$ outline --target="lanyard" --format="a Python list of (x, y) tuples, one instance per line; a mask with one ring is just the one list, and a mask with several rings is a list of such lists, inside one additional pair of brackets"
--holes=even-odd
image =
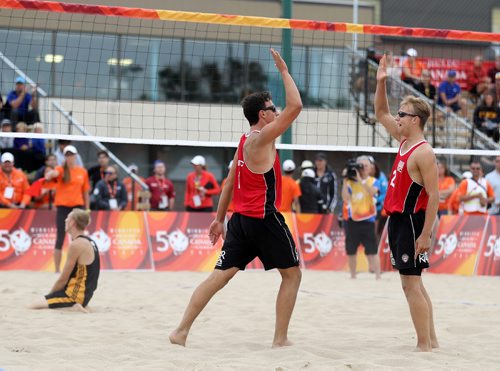
[(112, 189), (109, 183), (107, 183), (108, 190), (110, 195), (110, 198), (115, 198), (116, 192), (116, 182), (113, 182), (113, 187)]

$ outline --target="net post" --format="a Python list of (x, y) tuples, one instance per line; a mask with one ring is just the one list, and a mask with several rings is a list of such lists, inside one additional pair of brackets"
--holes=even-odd
[[(292, 73), (292, 34), (290, 29), (282, 29), (282, 56), (288, 67), (290, 74)], [(292, 0), (282, 0), (282, 12), (283, 18), (290, 19), (292, 18)], [(292, 127), (289, 127), (282, 135), (281, 139), (282, 143), (287, 144), (292, 144)], [(281, 160), (289, 159), (293, 158), (292, 150), (286, 149), (282, 149), (280, 152)], [(283, 86), (282, 93), (279, 104), (283, 108), (285, 104), (285, 90)]]

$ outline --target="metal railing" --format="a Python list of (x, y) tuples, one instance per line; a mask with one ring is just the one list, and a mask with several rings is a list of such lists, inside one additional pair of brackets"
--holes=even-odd
[[(43, 97), (44, 108), (40, 110), (40, 101), (39, 104), (39, 114), (43, 114), (43, 121), (47, 126), (47, 131), (50, 135), (54, 133), (53, 123), (55, 123), (54, 110), (49, 109), (49, 98), (47, 92), (40, 87), (25, 73), (0, 51), (0, 60), (17, 74), (25, 79), (28, 84), (32, 86), (36, 86), (37, 93), (39, 97)], [(93, 144), (100, 150), (106, 151), (111, 159), (128, 175), (145, 190), (148, 190), (148, 186), (135, 174), (129, 170), (127, 166), (112, 152), (104, 145), (98, 141), (92, 141)], [(53, 108), (63, 116), (64, 116), (68, 123), (68, 133), (71, 133), (71, 129), (74, 127), (82, 134), (86, 136), (91, 136), (80, 123), (67, 111), (63, 108), (59, 102), (52, 100), (50, 103)], [(51, 117), (49, 118), (49, 112)]]

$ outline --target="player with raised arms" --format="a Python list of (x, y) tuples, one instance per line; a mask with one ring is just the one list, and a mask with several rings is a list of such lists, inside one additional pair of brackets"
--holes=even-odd
[[(301, 112), (302, 104), (299, 92), (289, 72), (286, 64), (277, 51), (271, 49), (271, 54), (283, 80), (286, 96), (286, 108), (279, 114), (268, 92), (253, 93), (245, 97), (242, 102), (244, 114), (252, 129), (241, 137), (227, 180), (219, 201), (216, 218), (210, 226), (209, 235), (212, 244), (216, 243), (221, 235), (226, 238), (214, 270), (207, 279), (196, 288), (179, 325), (170, 335), (170, 341), (175, 344), (185, 345), (188, 334), (194, 321), (213, 296), (229, 282), (239, 270), (243, 270), (256, 256), (261, 260), (266, 270), (276, 268), (280, 271), (282, 279), (276, 303), (276, 320), (273, 347), (287, 346), (291, 344), (287, 336), (289, 323), (294, 307), (301, 278), (298, 253), (292, 236), (279, 210), (281, 199), (281, 167), (274, 141), (286, 131)], [(228, 223), (226, 234), (224, 228), (224, 220), (232, 196), (234, 204), (234, 213)]]
[(385, 54), (380, 61), (377, 73), (377, 84), (375, 96), (375, 110), (376, 116), (390, 134), (401, 143), (391, 173), (384, 208), (389, 216), (388, 225), (388, 233), (392, 265), (399, 270), (402, 285), (409, 307), (411, 316), (417, 335), (417, 351), (429, 351), (439, 346), (434, 327), (432, 302), (421, 280), (422, 269), (429, 267), (428, 253), (431, 242), (431, 233), (437, 214), (439, 202), (437, 162), (432, 147), (425, 140), (423, 131), (426, 122), (430, 115), (430, 105), (424, 100), (414, 96), (405, 96), (395, 117), (390, 114), (386, 88), (387, 71)]

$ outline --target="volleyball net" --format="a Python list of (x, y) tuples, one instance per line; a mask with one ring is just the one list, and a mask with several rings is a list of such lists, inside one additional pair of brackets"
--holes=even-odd
[[(438, 152), (492, 155), (500, 148), (490, 133), (475, 126), (472, 114), (482, 97), (470, 95), (470, 75), (476, 55), (488, 56), (494, 44), (500, 42), (500, 34), (465, 31), (426, 29), (256, 17), (74, 4), (40, 1), (0, 0), (0, 89), (4, 96), (13, 88), (17, 77), (25, 78), (28, 85), (38, 85), (38, 112), (48, 138), (60, 137), (105, 142), (224, 147), (233, 146), (248, 127), (239, 103), (247, 93), (269, 89), (277, 106), (284, 107), (283, 84), (269, 52), (270, 47), (280, 50), (287, 59), (291, 73), (301, 93), (304, 108), (281, 147), (292, 149), (391, 152), (394, 144), (374, 117), (373, 100), (377, 62), (383, 53), (392, 54), (391, 75), (388, 85), (391, 110), (395, 113), (402, 98), (408, 94), (427, 96), (434, 110), (425, 133)], [(438, 103), (439, 84), (447, 80), (450, 71), (456, 74), (456, 81), (462, 90), (461, 110), (447, 109)], [(291, 30), (291, 41), (288, 47), (283, 41), (284, 30)], [(494, 67), (494, 61), (485, 59), (481, 64), (484, 71)], [(434, 84), (436, 98), (430, 95), (424, 78)], [(415, 82), (408, 74), (409, 59)]]

